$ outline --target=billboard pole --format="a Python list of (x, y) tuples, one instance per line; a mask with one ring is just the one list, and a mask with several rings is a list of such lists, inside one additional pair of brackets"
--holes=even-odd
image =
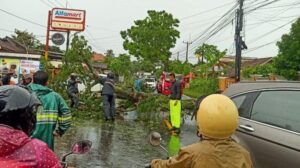
[(68, 51), (69, 47), (69, 43), (70, 35), (70, 31), (68, 29), (67, 33), (67, 37), (66, 46), (66, 53)]
[(48, 60), (48, 56), (49, 44), (49, 35), (50, 31), (51, 17), (51, 11), (49, 11), (48, 14), (48, 18), (47, 29), (46, 38), (45, 53), (45, 60), (47, 61)]

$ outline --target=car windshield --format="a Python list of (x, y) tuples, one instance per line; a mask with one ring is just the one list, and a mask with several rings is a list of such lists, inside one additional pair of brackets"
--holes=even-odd
[(155, 79), (153, 78), (147, 78), (146, 77), (145, 82), (155, 82)]

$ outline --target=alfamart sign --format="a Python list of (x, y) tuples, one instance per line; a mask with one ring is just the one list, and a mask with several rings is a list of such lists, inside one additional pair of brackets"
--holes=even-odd
[(58, 8), (54, 8), (52, 9), (51, 26), (54, 29), (68, 30), (81, 31), (83, 31), (85, 28), (85, 12), (84, 10), (68, 9)]

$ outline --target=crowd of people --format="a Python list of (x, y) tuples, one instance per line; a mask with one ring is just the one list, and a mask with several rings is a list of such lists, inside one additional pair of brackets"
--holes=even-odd
[[(10, 78), (13, 72), (8, 73), (1, 79), (0, 94), (0, 167), (5, 167), (10, 168), (17, 167), (33, 167), (40, 168), (44, 167), (59, 168), (62, 166), (54, 152), (54, 140), (56, 136), (61, 136), (71, 127), (71, 112), (65, 100), (59, 94), (48, 87), (48, 81), (49, 77), (47, 73), (43, 71), (37, 71), (32, 76), (28, 75), (24, 75), (21, 83), (17, 85), (11, 83)], [(204, 167), (217, 168), (221, 167), (244, 168), (249, 168), (253, 167), (249, 152), (232, 140), (231, 136), (234, 134), (238, 124), (238, 112), (236, 107), (232, 100), (225, 96), (220, 94), (203, 96), (195, 108), (198, 113), (195, 113), (200, 141), (196, 143), (180, 149), (178, 154), (166, 160), (158, 159), (152, 160), (151, 167), (164, 168), (199, 168)], [(180, 134), (181, 100), (182, 93), (180, 81), (177, 81), (174, 73), (170, 73), (169, 77), (172, 84), (169, 104), (170, 108), (171, 131), (177, 134)], [(103, 100), (103, 109), (106, 121), (115, 121), (115, 74), (109, 73), (106, 78), (98, 79), (103, 86), (101, 93)], [(78, 92), (78, 85), (79, 81), (76, 74), (72, 73), (67, 83), (67, 92), (71, 102), (70, 106), (77, 109), (79, 105)]]

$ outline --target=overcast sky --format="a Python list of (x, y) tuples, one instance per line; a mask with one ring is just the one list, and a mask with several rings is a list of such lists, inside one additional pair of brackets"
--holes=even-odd
[[(203, 34), (205, 30), (236, 4), (237, 0), (1, 0), (0, 4), (0, 38), (11, 35), (15, 29), (26, 30), (33, 33), (44, 43), (45, 41), (46, 28), (27, 22), (3, 12), (2, 9), (15, 15), (46, 26), (48, 10), (54, 7), (65, 7), (67, 3), (69, 8), (86, 10), (86, 30), (82, 33), (89, 41), (89, 43), (95, 51), (103, 53), (108, 49), (113, 49), (116, 54), (127, 52), (123, 50), (121, 37), (119, 32), (128, 28), (132, 25), (134, 20), (146, 18), (147, 10), (165, 10), (180, 20), (180, 26), (178, 29), (181, 33), (180, 37), (177, 41), (176, 47), (172, 49), (172, 52), (180, 51), (180, 59), (185, 60), (185, 45), (182, 41), (195, 41), (190, 45), (189, 56), (189, 61), (196, 62), (193, 53), (195, 48), (200, 45), (203, 41), (195, 39)], [(244, 38), (249, 49), (242, 56), (255, 57), (264, 57), (275, 56), (278, 51), (275, 42), (280, 39), (281, 35), (289, 32), (291, 25), (300, 14), (300, 0), (281, 0), (271, 5), (253, 11), (245, 16), (245, 27)], [(216, 45), (221, 49), (227, 49), (230, 55), (235, 55), (234, 42), (234, 20), (229, 25), (206, 42), (210, 44)], [(270, 2), (275, 0), (245, 0), (245, 9), (252, 9), (262, 3)], [(172, 56), (175, 58), (176, 54)]]

